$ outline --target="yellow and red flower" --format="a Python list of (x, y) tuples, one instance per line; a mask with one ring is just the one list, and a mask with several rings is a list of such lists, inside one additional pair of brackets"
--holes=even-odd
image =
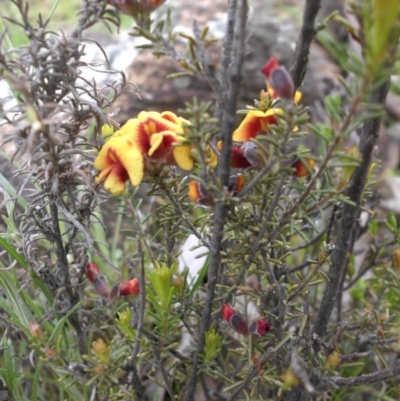
[(177, 165), (184, 170), (192, 170), (194, 162), (191, 153), (191, 146), (185, 143), (185, 126), (191, 123), (170, 112), (141, 112), (138, 117), (130, 120), (116, 132), (110, 138), (100, 151), (94, 163), (95, 168), (102, 171), (96, 179), (96, 184), (105, 181), (105, 188), (115, 195), (121, 194), (126, 189), (126, 182), (129, 178), (132, 185), (139, 185), (143, 178), (147, 163), (156, 162), (162, 162), (166, 164)]
[(270, 125), (278, 125), (277, 115), (282, 115), (284, 110), (277, 108), (273, 108), (266, 111), (256, 110), (250, 110), (247, 114), (244, 119), (236, 130), (234, 131), (232, 139), (237, 142), (246, 142), (253, 138), (257, 137), (257, 135), (263, 132), (268, 132)]
[(128, 134), (124, 136), (112, 136), (105, 144), (102, 148), (94, 163), (94, 167), (102, 171), (96, 179), (96, 184), (105, 181), (105, 189), (110, 191), (113, 195), (120, 195), (126, 188), (126, 180), (129, 178), (132, 185), (139, 185), (142, 180), (144, 173), (144, 163), (143, 156), (136, 143)]

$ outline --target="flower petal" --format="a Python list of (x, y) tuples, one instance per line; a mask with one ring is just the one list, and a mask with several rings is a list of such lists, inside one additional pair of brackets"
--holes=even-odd
[(125, 189), (125, 183), (128, 177), (133, 185), (138, 185), (142, 181), (144, 170), (144, 166), (143, 157), (135, 142), (131, 139), (130, 135), (126, 135), (118, 137), (112, 138), (102, 147), (94, 163), (94, 167), (99, 170), (102, 170), (96, 180), (97, 183), (105, 180), (105, 188), (115, 195), (121, 194)]
[(251, 139), (256, 137), (260, 132), (267, 131), (270, 124), (277, 124), (277, 121), (275, 115), (283, 113), (282, 109), (270, 109), (265, 112), (258, 110), (251, 110), (246, 116), (242, 122), (233, 134), (233, 141), (240, 142), (245, 142)]
[(230, 164), (232, 168), (247, 168), (252, 166), (252, 165), (249, 160), (245, 157), (244, 150), (243, 148), (237, 146), (233, 146), (231, 152), (231, 162)]
[(112, 138), (114, 138), (126, 135), (131, 134), (134, 129), (134, 127), (140, 123), (138, 119), (136, 118), (128, 120), (119, 130), (117, 130), (112, 136)]
[(150, 146), (151, 146), (148, 152), (148, 156), (152, 156), (156, 150), (160, 147), (163, 141), (163, 134), (161, 133), (159, 134), (155, 134), (151, 136), (150, 141)]
[(202, 196), (200, 192), (199, 183), (195, 181), (190, 181), (189, 183), (189, 187), (188, 196), (191, 201), (195, 203), (199, 200)]
[(191, 155), (191, 151), (192, 147), (187, 145), (181, 145), (183, 146), (178, 145), (173, 148), (173, 156), (177, 165), (182, 169), (188, 171), (192, 170), (194, 165), (194, 161)]
[(104, 188), (109, 191), (114, 195), (118, 195), (122, 194), (125, 190), (126, 186), (126, 182), (127, 176), (126, 171), (119, 167), (115, 167), (112, 171), (107, 177), (104, 184)]
[(294, 97), (294, 103), (297, 104), (299, 103), (302, 97), (302, 93), (298, 91), (296, 91)]
[(225, 303), (223, 303), (221, 309), (221, 318), (226, 321), (229, 321), (232, 316), (236, 314), (236, 311), (229, 305)]
[(136, 186), (140, 184), (143, 178), (144, 172), (144, 163), (143, 156), (137, 148), (133, 148), (129, 151), (123, 152), (121, 155), (121, 160), (128, 174), (130, 181), (132, 185)]
[(156, 159), (164, 159), (168, 163), (173, 164), (175, 160), (171, 160), (171, 155), (173, 147), (172, 145), (176, 142), (179, 141), (179, 137), (173, 132), (169, 131), (165, 131), (160, 133), (154, 134), (150, 137), (150, 143), (151, 147), (149, 151), (148, 150), (148, 155)]
[(184, 130), (181, 125), (173, 122), (168, 119), (162, 117), (160, 113), (154, 112), (148, 112), (145, 114), (141, 112), (138, 117), (142, 124), (144, 129), (148, 136), (165, 131), (170, 131), (177, 134), (183, 134)]
[(280, 65), (277, 60), (273, 57), (270, 57), (270, 58), (264, 66), (262, 67), (261, 72), (265, 75), (267, 79), (270, 79), (270, 76), (273, 71), (280, 67)]

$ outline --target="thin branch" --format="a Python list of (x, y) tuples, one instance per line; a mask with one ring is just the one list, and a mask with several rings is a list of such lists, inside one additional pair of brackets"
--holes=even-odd
[(321, 0), (307, 0), (305, 6), (303, 17), (303, 24), (301, 29), (299, 42), (297, 43), (294, 58), (290, 72), (296, 89), (301, 85), (305, 75), (308, 63), (308, 56), (311, 43), (316, 33), (315, 26), (315, 21), (321, 4)]
[[(236, 13), (231, 13), (230, 18), (236, 18), (237, 24), (234, 32), (232, 64), (229, 73), (231, 83), (224, 97), (226, 108), (222, 106), (222, 131), (223, 149), (220, 158), (220, 162), (217, 175), (220, 182), (223, 187), (227, 187), (229, 182), (230, 170), (230, 162), (232, 142), (232, 132), (234, 131), (235, 117), (240, 86), (244, 47), (245, 29), (248, 11), (248, 5), (246, 0), (238, 0)], [(210, 243), (210, 260), (208, 272), (208, 284), (202, 319), (198, 336), (196, 350), (193, 359), (192, 371), (187, 386), (185, 394), (185, 401), (193, 401), (195, 396), (198, 377), (198, 368), (200, 361), (200, 356), (203, 351), (205, 343), (205, 334), (210, 325), (212, 309), (216, 286), (218, 280), (221, 258), (221, 247), (224, 234), (225, 221), (228, 210), (228, 205), (223, 202), (217, 203), (214, 218), (214, 228), (212, 237)], [(230, 4), (236, 3), (236, 0), (231, 0)], [(228, 31), (226, 35), (233, 34), (233, 32)]]
[(275, 350), (273, 347), (269, 347), (264, 354), (260, 357), (259, 361), (252, 366), (240, 385), (236, 387), (235, 388), (230, 397), (227, 401), (234, 401), (238, 398), (236, 398), (241, 392), (259, 372), (259, 367), (262, 367), (266, 362), (269, 358), (275, 354)]
[[(246, 272), (251, 265), (255, 259), (260, 248), (260, 246), (263, 242), (267, 233), (272, 216), (279, 201), (285, 181), (285, 174), (282, 174), (279, 181), (274, 189), (274, 193), (273, 198), (265, 217), (259, 232), (257, 236), (254, 240), (248, 257), (242, 267), (241, 271), (236, 280), (236, 285), (240, 285), (243, 279)], [(270, 242), (276, 237), (269, 236)]]
[(369, 374), (361, 375), (362, 376), (348, 378), (331, 376), (327, 377), (327, 380), (335, 385), (340, 388), (344, 388), (370, 384), (381, 381), (387, 380), (396, 376), (400, 375), (400, 362), (396, 362), (398, 363), (392, 367)]
[(321, 263), (317, 264), (313, 270), (309, 275), (299, 286), (289, 297), (287, 302), (291, 302), (307, 285), (312, 279), (316, 275), (320, 272), (319, 271), (325, 262), (325, 260)]
[[(345, 193), (355, 205), (347, 203), (343, 205), (343, 210), (341, 219), (337, 231), (338, 235), (335, 246), (331, 256), (332, 265), (330, 267), (328, 275), (330, 281), (327, 282), (320, 308), (314, 326), (313, 332), (317, 334), (321, 337), (325, 335), (330, 317), (335, 304), (341, 276), (346, 260), (351, 238), (358, 214), (362, 195), (366, 181), (374, 147), (379, 134), (379, 129), (381, 117), (365, 121), (360, 139), (359, 150), (362, 155), (362, 159), (360, 164), (354, 172), (351, 178), (350, 183)], [(375, 103), (384, 104), (388, 89), (388, 83), (385, 83), (371, 95), (371, 102)], [(320, 345), (314, 342), (314, 349), (317, 351)]]
[(165, 369), (163, 362), (161, 358), (160, 352), (156, 344), (152, 344), (152, 348), (154, 353), (155, 359), (158, 365), (158, 367), (164, 380), (165, 387), (171, 399), (171, 400), (175, 400), (175, 397), (171, 381), (166, 370)]
[(129, 366), (129, 371), (132, 373), (131, 378), (131, 384), (138, 400), (144, 399), (144, 389), (139, 378), (136, 362), (137, 362), (137, 356), (139, 352), (140, 348), (140, 342), (141, 338), (144, 328), (144, 319), (146, 298), (145, 285), (145, 270), (144, 255), (141, 242), (141, 237), (138, 240), (138, 251), (140, 259), (141, 267), (141, 272), (139, 277), (140, 289), (140, 299), (139, 314), (138, 318), (136, 334), (132, 352), (132, 357)]

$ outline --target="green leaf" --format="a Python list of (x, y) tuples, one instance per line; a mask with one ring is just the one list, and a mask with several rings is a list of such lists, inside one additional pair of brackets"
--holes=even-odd
[(26, 270), (28, 270), (28, 265), (24, 258), (17, 252), (15, 248), (4, 239), (0, 237), (0, 246), (2, 247), (19, 263), (21, 267), (22, 267)]
[(393, 212), (389, 212), (387, 216), (386, 224), (389, 229), (394, 233), (397, 234), (398, 230), (398, 222), (396, 216)]
[[(11, 197), (15, 197), (17, 193), (14, 187), (1, 172), (0, 174), (0, 187), (2, 187), (10, 196)], [(26, 209), (28, 205), (24, 198), (20, 196), (17, 198), (17, 202), (21, 207), (22, 209), (26, 210)]]
[(193, 286), (189, 293), (189, 296), (192, 297), (198, 288), (203, 282), (204, 278), (206, 275), (208, 271), (209, 263), (209, 259), (210, 259), (209, 255), (208, 255), (202, 268), (199, 272), (198, 275), (197, 279), (193, 285)]
[(80, 301), (71, 308), (64, 317), (60, 319), (55, 328), (48, 341), (49, 346), (51, 344), (53, 340), (57, 341), (57, 339), (59, 336), (64, 325), (68, 319), (71, 314), (73, 313), (82, 306), (83, 303), (84, 302)]
[[(11, 257), (15, 259), (21, 267), (23, 267), (27, 271), (29, 271), (27, 262), (21, 254), (7, 241), (3, 238), (0, 237), (0, 247), (3, 247)], [(32, 269), (31, 276), (36, 285), (40, 288), (48, 300), (52, 305), (53, 301), (53, 297), (52, 295), (45, 285), (40, 279), (36, 273)]]
[(34, 321), (33, 317), (30, 311), (21, 298), (19, 292), (19, 284), (14, 278), (12, 274), (8, 271), (1, 270), (0, 273), (0, 284), (6, 296), (6, 299), (0, 297), (0, 303), (10, 316), (15, 324), (18, 324), (21, 328), (25, 328), (26, 333), (29, 333), (28, 329), (29, 323)]
[(36, 367), (36, 368), (32, 385), (31, 393), (32, 401), (36, 401), (38, 398), (39, 386), (40, 374), (42, 370), (43, 366), (43, 361), (44, 360), (40, 359)]

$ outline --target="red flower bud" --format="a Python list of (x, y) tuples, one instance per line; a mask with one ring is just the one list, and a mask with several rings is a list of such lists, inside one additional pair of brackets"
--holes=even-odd
[(221, 315), (222, 319), (229, 322), (230, 319), (236, 312), (233, 308), (228, 305), (224, 303), (222, 305)]
[(97, 293), (101, 296), (107, 298), (109, 295), (109, 289), (108, 284), (106, 279), (101, 273), (98, 267), (93, 263), (88, 263), (86, 266), (85, 271), (87, 278), (92, 282)]
[(284, 66), (282, 66), (272, 72), (269, 82), (275, 93), (280, 97), (284, 99), (292, 99), (294, 94), (294, 84), (290, 75)]
[(309, 167), (309, 169), (307, 169), (306, 165), (299, 159), (298, 159), (293, 163), (291, 167), (292, 167), (296, 170), (293, 173), (294, 176), (299, 177), (304, 177), (308, 175), (309, 175), (309, 170), (310, 168), (311, 170), (314, 165), (314, 160), (309, 158), (305, 158), (303, 162), (306, 162)]
[(264, 319), (261, 318), (256, 321), (252, 322), (249, 326), (249, 334), (255, 337), (262, 337), (266, 335), (269, 331), (271, 327), (271, 324)]
[(290, 75), (284, 66), (280, 66), (276, 59), (271, 57), (261, 71), (267, 78), (271, 87), (278, 96), (285, 99), (292, 99), (294, 94), (294, 84), (292, 79)]
[(240, 334), (247, 335), (248, 333), (248, 328), (246, 320), (231, 307), (223, 302), (222, 307), (221, 316), (223, 320), (228, 321), (230, 325), (236, 332)]
[(42, 335), (42, 328), (40, 324), (36, 323), (29, 323), (29, 328), (30, 332), (33, 337), (40, 338)]
[(118, 297), (125, 296), (132, 296), (136, 295), (140, 293), (140, 284), (138, 279), (136, 278), (135, 278), (129, 281), (126, 281), (117, 285), (111, 290), (110, 297), (112, 300)]
[(266, 64), (262, 67), (261, 71), (266, 77), (269, 81), (272, 71), (273, 71), (280, 67), (280, 65), (277, 60), (273, 57), (270, 57)]
[(236, 175), (232, 175), (229, 179), (228, 190), (234, 194), (235, 194), (241, 191), (244, 187), (245, 182), (245, 178), (243, 174), (237, 174)]
[(214, 199), (212, 193), (206, 190), (201, 183), (195, 181), (191, 181), (190, 183), (189, 181), (189, 187), (188, 196), (193, 202), (204, 205), (211, 205), (214, 203)]
[(95, 279), (101, 276), (101, 274), (99, 268), (93, 263), (87, 263), (85, 270), (85, 273), (88, 279), (93, 283)]

